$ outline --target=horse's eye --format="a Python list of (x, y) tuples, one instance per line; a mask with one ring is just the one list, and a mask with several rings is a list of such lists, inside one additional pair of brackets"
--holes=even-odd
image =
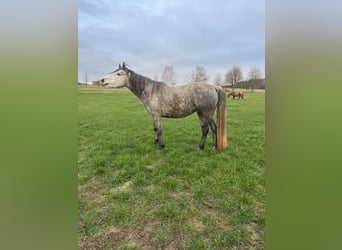
[(122, 73), (117, 73), (118, 76), (122, 75), (120, 74)]

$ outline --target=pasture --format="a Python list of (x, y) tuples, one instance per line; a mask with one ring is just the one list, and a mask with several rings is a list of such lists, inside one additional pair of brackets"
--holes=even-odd
[(139, 100), (129, 90), (107, 90), (95, 87), (79, 87), (78, 103), (79, 141), (78, 171), (79, 229), (78, 249), (264, 249), (265, 203), (265, 159), (264, 92), (245, 93), (245, 98), (241, 100), (227, 99), (227, 149), (213, 151), (210, 131), (203, 151), (196, 150), (202, 133), (196, 114), (180, 119), (162, 119), (165, 148), (159, 151), (153, 141), (153, 124), (151, 118), (145, 111)]

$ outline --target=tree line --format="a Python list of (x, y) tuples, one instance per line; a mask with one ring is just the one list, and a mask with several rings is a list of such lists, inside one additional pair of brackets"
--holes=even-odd
[[(213, 80), (213, 84), (226, 88), (228, 87), (233, 89), (238, 88), (242, 88), (249, 89), (254, 92), (254, 89), (265, 88), (265, 81), (261, 72), (261, 70), (255, 67), (250, 68), (246, 79), (244, 79), (242, 71), (239, 66), (234, 66), (226, 72), (223, 80), (220, 75), (222, 74), (218, 73)], [(188, 73), (185, 77), (185, 82), (209, 82), (209, 76), (206, 69), (202, 66), (196, 66), (194, 70)], [(175, 76), (175, 72), (173, 66), (169, 65), (165, 66), (160, 80), (167, 84), (172, 85), (176, 85)], [(156, 75), (154, 80), (158, 80)]]

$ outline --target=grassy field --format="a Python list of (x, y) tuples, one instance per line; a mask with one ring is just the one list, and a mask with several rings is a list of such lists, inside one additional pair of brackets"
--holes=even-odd
[(205, 150), (198, 151), (197, 146), (201, 136), (201, 131), (196, 113), (183, 119), (163, 119), (163, 132), (165, 149), (161, 151), (156, 150), (157, 146), (153, 142), (153, 133), (152, 121), (137, 98), (127, 90), (108, 90), (79, 87), (79, 167), (78, 171), (79, 227), (79, 249), (264, 249), (265, 203), (265, 169), (264, 106), (265, 92), (245, 93), (245, 100), (227, 99), (227, 122), (228, 148), (223, 150), (211, 150), (212, 138), (209, 132)]

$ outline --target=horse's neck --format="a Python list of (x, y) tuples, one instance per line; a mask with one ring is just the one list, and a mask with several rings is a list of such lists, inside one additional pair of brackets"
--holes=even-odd
[(146, 87), (145, 77), (142, 76), (131, 71), (129, 79), (129, 83), (128, 87), (140, 100), (142, 93)]
[(136, 72), (131, 72), (131, 74), (129, 80), (129, 84), (128, 88), (142, 101), (143, 95), (144, 92), (144, 96), (147, 96), (155, 92), (154, 91), (150, 91), (157, 88), (157, 85), (164, 85), (164, 83), (154, 81), (146, 77), (135, 73)]

